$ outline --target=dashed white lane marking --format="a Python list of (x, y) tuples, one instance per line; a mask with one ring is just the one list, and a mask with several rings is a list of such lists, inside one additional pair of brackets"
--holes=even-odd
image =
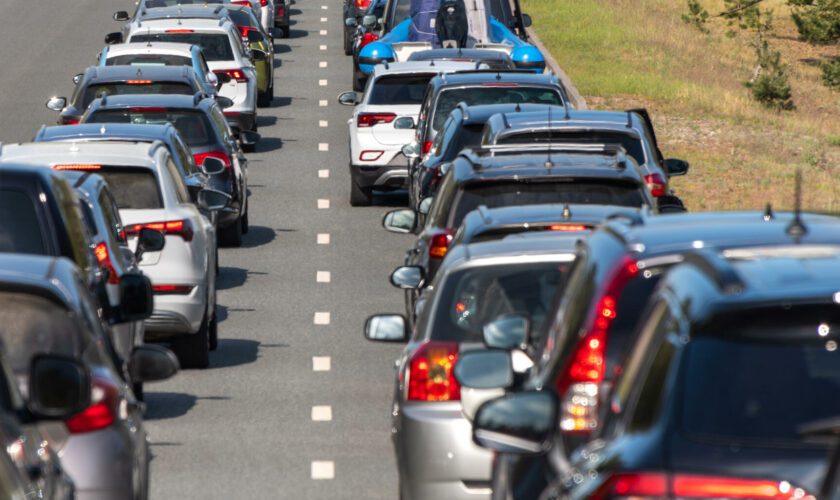
[(331, 281), (331, 272), (327, 271), (317, 271), (316, 274), (316, 282), (319, 283), (330, 283)]
[(326, 5), (322, 5), (321, 8), (323, 10), (328, 10), (328, 6)]
[(322, 22), (327, 22), (328, 20), (329, 19), (325, 17), (321, 17), (320, 20)]
[(328, 64), (327, 61), (320, 61), (319, 64), (319, 68), (327, 68)]
[(328, 233), (319, 233), (316, 240), (318, 245), (329, 245), (330, 243), (330, 234)]
[(327, 128), (329, 124), (327, 120), (319, 120), (319, 127), (322, 128)]
[(313, 461), (311, 464), (311, 478), (314, 480), (330, 480), (335, 478), (335, 467), (333, 461)]
[(319, 107), (327, 107), (328, 105), (328, 100), (319, 100)]
[(324, 151), (329, 151), (329, 144), (327, 143), (319, 143), (318, 146), (318, 150), (323, 152)]
[(319, 86), (327, 86), (328, 84), (328, 80), (324, 79), (320, 79), (322, 80), (319, 80)]
[(329, 325), (331, 320), (329, 312), (315, 312), (313, 320), (314, 324), (321, 326)]
[(322, 169), (318, 171), (318, 177), (323, 179), (324, 178), (329, 178), (330, 171), (327, 169)]
[(324, 406), (313, 406), (311, 410), (311, 421), (317, 421), (324, 422), (332, 420), (332, 413), (331, 406), (326, 405)]
[(330, 371), (331, 367), (331, 358), (328, 356), (316, 356), (312, 358), (312, 367), (313, 371), (320, 372)]
[(328, 33), (328, 31), (326, 30), (320, 30), (319, 33), (321, 36), (326, 36)]
[(326, 51), (327, 49), (327, 45), (320, 45), (319, 48), (322, 51)]
[(317, 205), (318, 209), (329, 209), (330, 207), (330, 200), (328, 199), (318, 199), (317, 201)]

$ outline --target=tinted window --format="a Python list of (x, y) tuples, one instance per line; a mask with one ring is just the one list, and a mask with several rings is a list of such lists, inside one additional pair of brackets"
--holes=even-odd
[(229, 16), (235, 25), (239, 27), (255, 27), (260, 26), (256, 20), (253, 15), (248, 12), (244, 10), (229, 10), (228, 13)]
[(681, 383), (683, 394), (682, 401), (681, 422), (683, 430), (693, 435), (727, 438), (741, 440), (797, 440), (797, 429), (801, 425), (840, 414), (840, 399), (834, 396), (840, 392), (840, 354), (835, 341), (818, 338), (814, 324), (812, 335), (813, 341), (740, 340), (733, 338), (696, 338), (686, 347), (684, 373)]
[(438, 296), (430, 338), (463, 342), (482, 342), (482, 326), (503, 314), (518, 313), (530, 316), (534, 328), (541, 328), (554, 295), (564, 283), (569, 263), (543, 263), (519, 265), (486, 266), (460, 271), (447, 278), (444, 288)]
[(166, 161), (166, 167), (173, 181), (173, 185), (177, 198), (180, 203), (189, 203), (190, 200), (187, 189), (183, 181), (181, 173), (178, 171), (177, 167), (171, 157), (168, 157)]
[(222, 4), (226, 2), (223, 0), (146, 0), (144, 5), (148, 8), (170, 7), (178, 5), (198, 4), (202, 5), (206, 3), (213, 4)]
[(26, 194), (17, 190), (4, 189), (0, 191), (0, 252), (35, 254), (46, 254), (46, 248), (41, 231), (41, 227), (33, 200)]
[(191, 44), (200, 46), (207, 61), (229, 61), (234, 59), (234, 53), (227, 33), (159, 33), (155, 34), (138, 34), (131, 37), (130, 42), (167, 42)]
[(469, 148), (473, 148), (480, 145), (484, 124), (472, 124), (461, 127), (454, 135), (450, 143), (447, 145), (446, 154), (442, 160), (447, 161), (454, 159), (463, 149)]
[(503, 138), (498, 141), (499, 144), (516, 144), (526, 142), (556, 142), (580, 144), (617, 144), (623, 147), (636, 161), (640, 166), (646, 162), (643, 146), (639, 139), (626, 134), (605, 132), (567, 132), (554, 130), (550, 133), (543, 131), (532, 133), (514, 134)]
[(191, 66), (192, 62), (191, 58), (176, 55), (154, 54), (128, 54), (110, 57), (106, 61), (106, 65), (111, 66), (119, 65), (140, 66)]
[(62, 179), (57, 179), (53, 182), (51, 192), (60, 210), (63, 226), (69, 239), (70, 249), (74, 262), (82, 269), (88, 272), (91, 268), (93, 256), (89, 244), (90, 237), (84, 222), (78, 197), (67, 182)]
[(614, 372), (616, 364), (623, 364), (632, 346), (633, 335), (646, 306), (661, 275), (653, 270), (647, 269), (652, 274), (641, 273), (627, 283), (619, 295), (617, 302), (615, 319), (610, 326), (607, 344), (607, 375), (609, 379)]
[(396, 75), (394, 76), (384, 76), (376, 80), (371, 89), (371, 93), (368, 102), (370, 104), (401, 105), (411, 104), (420, 105), (425, 94), (426, 86), (433, 75), (416, 75), (406, 76)]
[(509, 206), (557, 203), (610, 205), (633, 207), (641, 207), (644, 201), (638, 188), (628, 185), (573, 180), (569, 182), (514, 182), (480, 183), (469, 184), (465, 186), (451, 216), (449, 227), (458, 227), (466, 214), (482, 205), (492, 208)]
[(172, 123), (183, 139), (191, 148), (215, 145), (217, 141), (216, 135), (207, 116), (202, 111), (184, 110), (161, 110), (136, 108), (131, 110), (123, 109), (104, 110), (93, 113), (85, 121), (89, 123), (121, 123), (144, 124), (159, 124)]
[(161, 197), (156, 177), (150, 169), (144, 168), (120, 167), (104, 167), (96, 173), (104, 177), (109, 186), (119, 209), (156, 209), (163, 208)]
[(102, 93), (109, 95), (142, 94), (164, 94), (193, 95), (195, 91), (189, 84), (180, 82), (153, 82), (155, 83), (143, 84), (113, 83), (103, 84), (95, 84), (88, 86), (85, 90), (81, 101), (77, 107), (84, 110), (95, 99)]
[(528, 103), (555, 105), (563, 105), (562, 98), (558, 90), (549, 88), (516, 86), (508, 87), (498, 87), (489, 85), (464, 88), (444, 89), (440, 93), (434, 114), (432, 126), (435, 131), (439, 130), (452, 110), (460, 102), (465, 102), (470, 106), (478, 105)]

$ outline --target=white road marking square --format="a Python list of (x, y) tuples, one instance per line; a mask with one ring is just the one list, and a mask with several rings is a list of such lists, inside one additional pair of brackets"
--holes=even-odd
[(322, 51), (326, 51), (327, 49), (327, 45), (320, 45), (319, 48)]
[(331, 281), (331, 272), (327, 271), (317, 271), (316, 274), (316, 282), (319, 283), (330, 283)]
[(331, 406), (313, 406), (311, 410), (311, 421), (332, 421), (332, 413)]
[(331, 358), (328, 356), (317, 356), (312, 358), (312, 370), (318, 372), (331, 371)]
[(322, 5), (321, 8), (323, 10), (328, 10), (328, 6), (326, 5)]
[(318, 171), (318, 177), (321, 178), (329, 178), (330, 171), (327, 169), (322, 169)]
[(335, 467), (333, 461), (313, 461), (311, 464), (311, 478), (314, 480), (330, 480), (335, 478)]
[(326, 36), (328, 33), (328, 31), (326, 30), (320, 30), (319, 33), (321, 36)]
[(328, 20), (329, 19), (325, 17), (321, 17), (320, 20), (322, 22), (327, 22)]
[(328, 199), (318, 199), (317, 201), (317, 205), (318, 209), (329, 209), (330, 207), (330, 200)]
[(320, 79), (322, 80), (319, 80), (319, 86), (327, 86), (328, 84), (328, 80), (324, 79)]
[(331, 320), (329, 312), (316, 312), (314, 315), (314, 324), (321, 326), (329, 325)]
[(317, 244), (322, 245), (326, 245), (330, 244), (330, 234), (328, 233), (321, 233), (317, 234)]
[(328, 64), (327, 61), (320, 61), (319, 64), (319, 68), (327, 68)]
[(329, 124), (330, 123), (326, 120), (319, 120), (319, 127), (322, 128), (327, 128)]
[(327, 107), (328, 105), (328, 100), (319, 100), (319, 107)]
[(329, 151), (329, 144), (327, 143), (319, 143), (318, 146), (318, 150), (324, 152)]

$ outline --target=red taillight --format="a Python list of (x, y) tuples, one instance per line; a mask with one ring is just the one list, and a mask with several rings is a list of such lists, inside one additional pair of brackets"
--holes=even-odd
[(396, 114), (392, 113), (359, 113), (357, 116), (357, 127), (362, 128), (371, 127), (378, 124), (384, 124), (391, 123), (396, 118)]
[(218, 70), (214, 71), (215, 74), (220, 75), (227, 75), (233, 80), (240, 82), (247, 82), (248, 78), (244, 71), (240, 69), (230, 69), (226, 70)]
[(92, 404), (84, 410), (65, 421), (66, 426), (69, 432), (73, 434), (90, 432), (103, 429), (112, 425), (115, 420), (116, 409), (118, 405), (119, 393), (117, 386), (109, 381), (99, 378), (94, 378), (93, 382), (92, 397)]
[(280, 18), (284, 16), (284, 6), (276, 6), (275, 14), (275, 18)]
[(421, 345), (412, 357), (409, 364), (408, 381), (408, 400), (433, 402), (438, 401), (460, 401), (460, 387), (454, 376), (454, 369), (458, 356), (458, 344), (454, 342), (428, 341)]
[(611, 273), (588, 320), (584, 338), (578, 342), (567, 366), (557, 381), (557, 389), (562, 399), (560, 421), (560, 428), (565, 433), (579, 433), (588, 434), (597, 427), (600, 386), (605, 377), (607, 360), (606, 353), (609, 330), (617, 316), (617, 301), (626, 284), (638, 273), (638, 265), (629, 257), (625, 257)]
[(86, 171), (90, 171), (101, 170), (102, 166), (94, 164), (57, 164), (53, 166), (53, 170), (62, 171), (69, 170)]
[(550, 231), (565, 232), (581, 232), (586, 231), (591, 228), (587, 227), (589, 226), (578, 224), (554, 224), (549, 227)]
[(77, 124), (81, 121), (78, 117), (70, 116), (62, 116), (60, 120), (62, 125), (73, 125)]
[(371, 0), (355, 0), (355, 4), (357, 9), (367, 9), (370, 5)]
[(257, 28), (246, 26), (239, 27), (239, 28), (241, 35), (241, 36), (246, 42), (248, 38), (248, 34), (253, 31), (256, 32), (258, 31)]
[(263, 8), (264, 7), (268, 5), (268, 0), (260, 0), (260, 4)]
[(432, 141), (427, 141), (423, 143), (422, 148), (422, 154), (424, 155), (428, 154), (431, 149), (433, 144)]
[(101, 268), (108, 272), (108, 278), (107, 282), (114, 285), (119, 284), (119, 278), (111, 261), (107, 247), (105, 243), (101, 242), (95, 246), (94, 251), (95, 256)]
[(374, 33), (368, 32), (366, 32), (363, 36), (360, 41), (359, 48), (362, 48), (366, 46), (366, 45), (379, 39), (379, 36)]
[(672, 475), (652, 472), (614, 474), (590, 498), (596, 500), (606, 500), (624, 498), (646, 499), (679, 498), (715, 499), (719, 498), (736, 499), (768, 499), (789, 500), (794, 498), (813, 500), (815, 497), (785, 481), (679, 474)]
[(152, 288), (154, 293), (160, 295), (187, 295), (191, 293), (195, 287), (188, 285), (153, 285)]
[(145, 80), (140, 79), (136, 80), (127, 80), (125, 83), (129, 85), (148, 85), (152, 83), (152, 80)]
[(645, 181), (651, 192), (652, 196), (656, 197), (660, 197), (666, 194), (666, 181), (657, 173), (653, 173), (645, 176)]
[(211, 151), (209, 152), (199, 153), (193, 154), (194, 160), (197, 165), (202, 165), (205, 159), (209, 157), (217, 158), (225, 163), (225, 169), (231, 169), (232, 166), (229, 155), (223, 151)]
[(127, 109), (129, 112), (138, 113), (163, 113), (168, 111), (167, 108), (159, 107), (132, 107)]
[(232, 0), (231, 3), (236, 5), (247, 6), (251, 6), (250, 2), (247, 0)]
[(175, 221), (158, 222), (130, 225), (125, 228), (126, 235), (138, 235), (141, 229), (146, 228), (152, 229), (160, 231), (166, 235), (173, 235), (182, 237), (186, 241), (191, 241), (194, 235), (191, 223), (187, 220), (173, 220)]
[(432, 236), (429, 246), (429, 255), (431, 259), (442, 259), (446, 254), (453, 237), (452, 232), (446, 231)]

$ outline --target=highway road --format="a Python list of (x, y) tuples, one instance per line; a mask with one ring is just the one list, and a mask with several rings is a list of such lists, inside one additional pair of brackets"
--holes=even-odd
[[(276, 97), (272, 107), (260, 110), (259, 130), (264, 139), (249, 160), (251, 230), (242, 249), (222, 249), (218, 300), (221, 320), (219, 350), (211, 355), (211, 369), (184, 371), (168, 382), (147, 387), (147, 420), (153, 451), (151, 497), (155, 499), (309, 498), (388, 499), (397, 497), (396, 468), (389, 434), (394, 362), (401, 347), (366, 343), (361, 328), (368, 314), (403, 310), (401, 293), (388, 285), (388, 273), (399, 264), (411, 240), (384, 232), (379, 222), (387, 207), (406, 203), (403, 196), (384, 197), (371, 208), (350, 208), (346, 121), (352, 109), (338, 105), (335, 96), (350, 87), (350, 61), (341, 51), (341, 0), (299, 0), (294, 6), (291, 39), (277, 39)], [(29, 140), (41, 124), (53, 124), (57, 116), (43, 106), (50, 95), (69, 95), (73, 88), (71, 77), (93, 63), (106, 33), (120, 28), (110, 17), (115, 10), (133, 8), (127, 1), (19, 2), (0, 0), (0, 89), (0, 139), (5, 143)]]

